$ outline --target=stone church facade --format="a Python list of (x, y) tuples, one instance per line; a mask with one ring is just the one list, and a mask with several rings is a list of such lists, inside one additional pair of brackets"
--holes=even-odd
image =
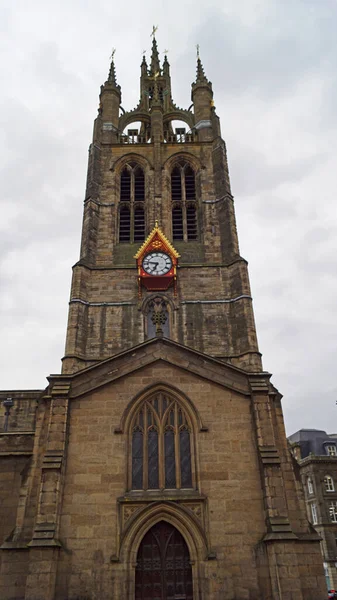
[(246, 260), (240, 256), (226, 151), (214, 105), (212, 88), (198, 55), (196, 80), (192, 85), (192, 104), (187, 110), (177, 107), (172, 99), (170, 67), (166, 56), (161, 66), (154, 37), (150, 64), (142, 61), (140, 99), (136, 109), (126, 112), (121, 105), (121, 89), (117, 83), (113, 58), (107, 80), (101, 88), (100, 106), (90, 147), (80, 260), (74, 265), (62, 373), (49, 376), (46, 390), (0, 391), (7, 413), (0, 439), (0, 537), (1, 546), (0, 597), (5, 600), (316, 600), (326, 595), (318, 536), (308, 521), (298, 470), (288, 450), (282, 415), (281, 396), (262, 367), (257, 341)]

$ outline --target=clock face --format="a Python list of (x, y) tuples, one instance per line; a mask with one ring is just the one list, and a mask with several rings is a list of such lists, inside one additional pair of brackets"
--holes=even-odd
[(144, 271), (148, 274), (153, 275), (160, 276), (164, 275), (169, 272), (172, 267), (172, 261), (169, 255), (163, 252), (151, 252), (144, 257), (142, 264)]

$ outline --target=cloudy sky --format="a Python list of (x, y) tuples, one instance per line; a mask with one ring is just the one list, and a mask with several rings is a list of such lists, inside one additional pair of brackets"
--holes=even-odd
[(118, 80), (122, 87), (124, 109), (132, 109), (138, 102), (140, 65), (143, 49), (149, 50), (152, 24), (159, 25), (157, 38), (160, 51), (169, 48), (174, 102), (187, 108), (190, 104), (190, 86), (195, 74), (195, 46), (198, 42), (206, 74), (213, 83), (216, 104), (228, 150), (232, 189), (235, 197), (241, 253), (248, 260), (260, 348), (264, 356), (264, 368), (273, 373), (273, 382), (284, 395), (283, 404), (288, 435), (304, 426), (337, 431), (336, 333), (337, 263), (337, 209), (336, 200), (337, 178), (337, 0), (189, 0), (112, 2), (105, 0), (2, 0), (0, 8), (0, 50), (1, 72), (0, 108), (1, 198), (0, 245), (0, 389), (44, 388), (47, 374), (60, 371), (60, 359), (63, 355), (72, 266), (78, 258), (88, 147), (97, 110), (99, 87), (106, 79), (112, 46), (117, 48), (115, 59)]

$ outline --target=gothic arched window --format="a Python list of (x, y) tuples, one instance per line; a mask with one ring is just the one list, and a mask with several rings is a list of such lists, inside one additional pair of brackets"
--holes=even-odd
[(195, 182), (195, 174), (192, 168), (186, 162), (181, 162), (173, 168), (171, 175), (171, 190), (172, 212), (172, 234), (173, 240), (177, 240), (192, 241), (198, 239), (197, 214), (196, 187)]
[(134, 162), (130, 162), (123, 169), (120, 176), (120, 195), (119, 218), (119, 242), (124, 243), (142, 242), (145, 238), (145, 210), (144, 206), (145, 198), (145, 178), (143, 169)]
[(131, 423), (131, 489), (135, 490), (160, 489), (184, 489), (193, 487), (192, 434), (192, 427), (188, 415), (177, 399), (164, 392), (157, 392), (140, 405)]
[(163, 297), (159, 296), (151, 299), (147, 304), (145, 313), (146, 315), (146, 333), (148, 339), (156, 337), (159, 330), (163, 336), (169, 339), (170, 335), (170, 318), (168, 306), (168, 303)]

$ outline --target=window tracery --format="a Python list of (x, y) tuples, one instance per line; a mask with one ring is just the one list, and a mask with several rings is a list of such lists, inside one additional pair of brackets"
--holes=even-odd
[(120, 176), (120, 195), (119, 218), (119, 242), (123, 243), (142, 242), (145, 238), (145, 210), (144, 206), (145, 198), (145, 178), (143, 169), (136, 162), (129, 162), (123, 169)]
[(177, 399), (163, 392), (158, 392), (142, 403), (132, 421), (131, 426), (131, 489), (135, 490), (164, 489), (181, 489), (193, 487), (192, 453), (192, 427), (188, 415)]
[(151, 338), (155, 337), (159, 332), (165, 337), (170, 338), (170, 319), (169, 313), (168, 302), (165, 298), (158, 296), (153, 298), (148, 302), (146, 312), (146, 320), (147, 318), (146, 328), (147, 338)]

